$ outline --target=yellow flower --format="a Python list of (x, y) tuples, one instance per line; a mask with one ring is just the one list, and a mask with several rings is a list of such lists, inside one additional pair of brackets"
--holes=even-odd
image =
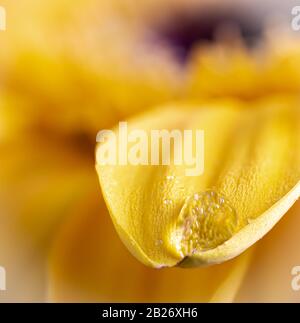
[[(237, 97), (247, 100), (251, 100), (275, 93), (291, 94), (292, 95), (298, 92), (300, 88), (300, 66), (299, 62), (300, 48), (296, 45), (299, 41), (298, 37), (293, 37), (285, 34), (281, 35), (279, 31), (273, 34), (267, 39), (262, 47), (251, 53), (242, 46), (238, 45), (231, 46), (219, 44), (196, 50), (193, 57), (190, 62), (187, 90), (187, 94), (189, 98), (200, 99), (215, 97)], [(285, 39), (285, 43), (281, 45), (281, 49), (276, 41), (278, 38)]]
[[(244, 276), (251, 257), (250, 252), (237, 259), (219, 266), (189, 271), (176, 268), (157, 270), (149, 268), (138, 262), (126, 251), (116, 235), (109, 221), (109, 216), (104, 204), (97, 192), (97, 183), (95, 183), (95, 191), (79, 202), (77, 206), (68, 217), (57, 237), (51, 253), (49, 268), (49, 283), (48, 298), (53, 301), (94, 301), (111, 302), (115, 301), (140, 302), (165, 302), (208, 301), (213, 298), (217, 301), (232, 301)], [(84, 212), (88, 208), (89, 212)]]
[(177, 97), (181, 81), (178, 68), (163, 49), (159, 49), (154, 53), (148, 50), (146, 42), (141, 42), (142, 30), (128, 18), (125, 9), (108, 1), (78, 1), (74, 4), (68, 1), (45, 1), (41, 3), (35, 0), (14, 1), (4, 4), (14, 25), (1, 35), (3, 50), (0, 54), (0, 63), (4, 66), (5, 80), (4, 89), (24, 102), (21, 112), (27, 115), (33, 126), (48, 128), (52, 131), (69, 134), (85, 132), (94, 137), (99, 129), (112, 126), (116, 120), (122, 119), (136, 112)]
[[(175, 266), (196, 266), (223, 262), (238, 255), (267, 233), (295, 202), (300, 194), (300, 114), (298, 98), (293, 100), (286, 97), (277, 97), (247, 104), (223, 100), (201, 106), (186, 104), (162, 107), (129, 123), (128, 129), (144, 129), (150, 135), (152, 129), (182, 130), (189, 129), (200, 129), (204, 131), (205, 139), (204, 155), (205, 159), (204, 173), (191, 176), (186, 175), (186, 164), (182, 162), (176, 165), (159, 165), (131, 164), (103, 165), (100, 154), (102, 145), (100, 142), (97, 151), (97, 169), (103, 193), (116, 228), (123, 241), (136, 257), (146, 264), (157, 268)], [(182, 150), (182, 143), (174, 139), (171, 156)], [(141, 154), (140, 148), (136, 154)]]
[[(8, 30), (0, 35), (1, 48), (0, 121), (0, 266), (5, 267), (9, 278), (9, 289), (0, 295), (2, 301), (172, 301), (176, 302), (225, 301), (299, 301), (299, 295), (291, 289), (291, 269), (299, 263), (297, 252), (299, 201), (288, 211), (299, 195), (299, 116), (298, 95), (300, 83), (299, 45), (288, 35), (280, 36), (280, 44), (276, 44), (277, 28), (268, 39), (263, 36), (267, 15), (260, 16), (258, 2), (254, 2), (256, 22), (243, 6), (235, 12), (232, 7), (217, 1), (170, 0), (152, 1), (85, 0), (73, 2), (65, 0), (6, 0), (1, 2), (8, 12)], [(100, 190), (94, 163), (95, 134), (101, 129), (114, 127), (119, 121), (128, 121), (130, 125), (148, 130), (155, 125), (163, 128), (182, 127), (205, 129), (205, 171), (201, 177), (183, 177), (179, 167), (111, 167), (97, 166), (103, 194)], [(180, 214), (184, 217), (188, 208), (183, 206), (195, 193), (201, 195), (209, 193), (224, 199), (226, 212), (221, 213), (236, 221), (222, 224), (211, 223), (211, 234), (204, 230), (200, 247), (208, 250), (192, 255), (189, 265), (223, 263), (218, 265), (189, 269), (175, 267), (189, 247), (182, 247), (171, 233), (182, 229), (177, 222)], [(242, 35), (223, 32), (224, 17), (235, 23)], [(113, 228), (109, 213), (125, 244), (142, 262), (138, 261), (127, 252)], [(249, 37), (254, 40), (249, 49), (244, 43)], [(275, 225), (274, 229), (260, 241), (256, 241)], [(141, 262), (154, 267), (168, 266), (159, 270), (147, 267)], [(219, 252), (213, 251), (224, 244), (228, 246)], [(277, 6), (268, 7), (270, 17)], [(240, 19), (245, 11), (249, 19)]]

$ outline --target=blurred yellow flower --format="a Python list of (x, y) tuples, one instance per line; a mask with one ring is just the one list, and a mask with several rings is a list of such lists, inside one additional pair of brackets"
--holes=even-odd
[[(126, 245), (139, 260), (152, 267), (193, 266), (221, 263), (238, 255), (267, 233), (297, 200), (300, 194), (300, 120), (299, 99), (294, 99), (275, 97), (247, 104), (223, 100), (201, 106), (188, 104), (172, 104), (141, 116), (129, 123), (128, 129), (143, 129), (149, 133), (153, 129), (181, 130), (190, 129), (200, 129), (204, 131), (205, 139), (204, 155), (205, 159), (204, 174), (187, 176), (185, 170), (186, 166), (182, 161), (179, 165), (169, 164), (160, 165), (130, 164), (102, 164), (100, 152), (103, 144), (99, 144), (96, 153), (97, 169), (103, 193), (117, 231)], [(171, 155), (176, 154), (182, 144), (174, 139)]]
[[(167, 268), (159, 270), (146, 267), (129, 254), (119, 240), (110, 221), (107, 205), (117, 220), (126, 208), (117, 198), (133, 191), (135, 187), (129, 180), (129, 173), (112, 174), (121, 182), (114, 194), (109, 195), (110, 186), (109, 177), (102, 179), (102, 188), (106, 199), (104, 203), (94, 167), (95, 134), (101, 129), (114, 127), (117, 122), (129, 120), (139, 114), (143, 126), (148, 129), (152, 114), (156, 116), (162, 126), (167, 126), (172, 122), (196, 124), (201, 116), (204, 128), (211, 131), (208, 169), (200, 180), (182, 180), (186, 191), (181, 197), (172, 186), (169, 191), (178, 202), (194, 191), (210, 187), (208, 178), (216, 173), (216, 168), (225, 171), (220, 184), (238, 209), (250, 208), (255, 218), (289, 193), (299, 180), (299, 123), (298, 100), (300, 81), (299, 41), (296, 34), (285, 33), (286, 24), (275, 29), (265, 27), (277, 11), (289, 10), (288, 4), (272, 0), (261, 6), (258, 1), (176, 0), (153, 1), (83, 0), (74, 2), (66, 0), (3, 0), (1, 4), (7, 10), (7, 30), (0, 33), (1, 50), (0, 59), (0, 263), (8, 272), (8, 290), (0, 295), (0, 301), (194, 301), (299, 301), (299, 295), (290, 288), (290, 269), (300, 261), (297, 252), (299, 201), (267, 236), (238, 257), (215, 266), (193, 269)], [(230, 132), (240, 117), (259, 136), (253, 147), (270, 157), (267, 165), (253, 155), (246, 157), (252, 143), (250, 134), (245, 127), (233, 139), (232, 155), (215, 153), (227, 149), (224, 132)], [(147, 217), (146, 235), (136, 234), (126, 222), (127, 212), (123, 219), (126, 229), (145, 249), (152, 262), (161, 263), (161, 254), (153, 255), (151, 229), (157, 229), (154, 217)], [(261, 233), (268, 231), (294, 202), (294, 196)], [(180, 258), (176, 253), (163, 250), (163, 260), (173, 266)], [(147, 211), (147, 205), (138, 205), (129, 197), (129, 207)], [(148, 194), (161, 192), (143, 184), (135, 181)], [(230, 179), (240, 181), (240, 187), (231, 186)], [(107, 170), (99, 169), (99, 177), (105, 177)], [(158, 112), (152, 108), (169, 106), (167, 113), (163, 108)], [(153, 199), (153, 207), (159, 209), (162, 205)], [(257, 240), (257, 236), (246, 243), (246, 248)], [(185, 101), (188, 106), (179, 111), (175, 106), (184, 106)], [(232, 161), (226, 165), (222, 161), (227, 157)], [(231, 24), (223, 29), (224, 19)], [(284, 133), (285, 142), (278, 139)], [(212, 108), (203, 111), (202, 105)], [(269, 198), (266, 188), (272, 189)]]

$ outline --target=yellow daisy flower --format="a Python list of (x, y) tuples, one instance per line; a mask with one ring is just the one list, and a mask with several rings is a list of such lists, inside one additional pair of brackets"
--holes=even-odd
[[(292, 270), (299, 262), (297, 251), (298, 235), (300, 156), (299, 98), (300, 76), (299, 36), (290, 27), (290, 3), (279, 1), (224, 1), (165, 0), (161, 1), (106, 0), (70, 1), (5, 0), (1, 2), (7, 13), (7, 30), (0, 33), (1, 50), (0, 115), (0, 265), (9, 273), (8, 290), (0, 294), (0, 301), (210, 302), (255, 301), (299, 301), (299, 295), (291, 288)], [(205, 134), (204, 174), (189, 178), (181, 166), (104, 166), (99, 161), (99, 144), (96, 153), (96, 164), (101, 190), (94, 166), (95, 133), (106, 128), (117, 129), (118, 121), (127, 121), (130, 128), (139, 128), (147, 133), (154, 129), (203, 129)], [(278, 23), (277, 12), (286, 13)], [(121, 239), (136, 258), (126, 251)]]

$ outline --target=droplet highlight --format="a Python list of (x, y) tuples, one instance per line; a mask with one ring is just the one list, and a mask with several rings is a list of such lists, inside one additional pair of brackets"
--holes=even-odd
[(214, 248), (230, 239), (240, 228), (238, 217), (236, 211), (231, 205), (229, 200), (222, 194), (213, 190), (207, 190), (207, 191), (193, 194), (193, 195), (187, 198), (181, 210), (173, 233), (172, 240), (176, 248), (181, 254), (183, 256), (191, 255), (196, 252), (206, 251)]
[(172, 175), (167, 175), (169, 176), (166, 176), (167, 181), (172, 181), (176, 178)]

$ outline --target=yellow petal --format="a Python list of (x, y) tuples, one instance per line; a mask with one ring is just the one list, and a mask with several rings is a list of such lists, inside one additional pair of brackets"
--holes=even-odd
[(229, 274), (215, 292), (210, 301), (211, 303), (224, 302), (228, 303), (234, 301), (237, 294), (248, 272), (249, 266), (253, 257), (253, 247), (236, 259), (238, 264)]
[(237, 302), (295, 302), (299, 303), (300, 299), (300, 294), (299, 290), (294, 290), (292, 285), (293, 279), (299, 285), (297, 278), (299, 272), (293, 273), (293, 268), (300, 266), (300, 260), (298, 247), (300, 242), (299, 232), (300, 220), (300, 200), (294, 205), (280, 222), (264, 239), (257, 243), (253, 259), (247, 275), (241, 289), (236, 298)]
[(42, 140), (32, 136), (22, 136), (19, 141), (12, 140), (0, 146), (1, 163), (0, 176), (1, 181), (0, 188), (0, 198), (6, 202), (0, 207), (5, 206), (5, 210), (3, 210), (3, 217), (9, 219), (18, 230), (20, 236), (26, 237), (27, 241), (36, 244), (41, 250), (48, 241), (59, 222), (65, 216), (65, 212), (81, 194), (85, 193), (85, 188), (93, 178), (92, 165), (90, 160), (81, 156), (72, 146), (64, 143), (57, 143), (45, 138)]
[[(132, 257), (125, 249), (115, 233), (103, 200), (99, 194), (99, 189), (96, 182), (89, 189), (89, 194), (81, 197), (74, 205), (74, 209), (67, 213), (65, 221), (58, 232), (49, 257), (48, 276), (48, 297), (50, 301), (67, 302), (65, 301), (121, 302), (208, 302), (213, 298), (218, 301), (229, 301), (237, 291), (243, 275), (246, 271), (245, 260), (250, 258), (246, 255), (212, 268), (199, 268), (192, 270), (185, 270), (178, 268), (172, 268), (157, 270), (145, 266)], [(230, 281), (236, 284), (230, 291), (223, 283)]]
[[(244, 48), (239, 46), (235, 47), (218, 44), (213, 46), (201, 48), (194, 53), (193, 58), (190, 63), (189, 75), (187, 85), (187, 98), (193, 98), (202, 99), (214, 97), (232, 97), (246, 99), (253, 99), (279, 93), (288, 94), (295, 94), (299, 92), (300, 86), (300, 69), (299, 56), (300, 50), (298, 38), (292, 38), (287, 35), (280, 35), (281, 39), (285, 40), (278, 45), (278, 35), (279, 31), (275, 32), (271, 41), (265, 40), (263, 48), (256, 50), (255, 55)], [(272, 41), (276, 43), (272, 45)]]
[[(176, 166), (167, 166), (101, 165), (100, 143), (96, 153), (97, 169), (103, 193), (115, 226), (124, 243), (136, 257), (146, 264), (154, 267), (173, 266), (179, 264), (183, 266), (196, 266), (223, 262), (238, 255), (254, 243), (270, 230), (299, 197), (300, 185), (300, 153), (299, 148), (300, 132), (299, 103), (297, 99), (276, 97), (246, 104), (232, 101), (219, 101), (200, 106), (190, 104), (172, 105), (161, 108), (131, 121), (128, 127), (128, 133), (133, 129), (142, 129), (150, 133), (150, 129), (204, 129), (205, 139), (205, 170), (202, 176), (185, 176), (186, 165)], [(188, 231), (188, 222), (193, 223), (192, 230)], [(211, 208), (211, 201), (218, 205)], [(204, 208), (201, 213), (198, 208)]]
[[(146, 49), (141, 49), (143, 41), (140, 34), (141, 29), (137, 25), (132, 26), (132, 21), (109, 1), (77, 1), (76, 6), (68, 1), (44, 1), (42, 5), (34, 0), (12, 1), (4, 5), (11, 19), (15, 23), (13, 28), (9, 28), (1, 37), (3, 51), (0, 54), (0, 61), (5, 76), (1, 87), (23, 102), (22, 111), (16, 107), (16, 112), (27, 116), (31, 123), (65, 133), (79, 133), (86, 132), (94, 136), (100, 127), (110, 127), (118, 120), (153, 105), (176, 98), (181, 81), (178, 69), (170, 56), (161, 50), (154, 53)], [(28, 18), (32, 23), (28, 27)]]
[(34, 137), (23, 134), (0, 145), (0, 157), (1, 161), (0, 176), (0, 265), (5, 268), (7, 275), (7, 291), (0, 292), (0, 301), (45, 301), (46, 282), (45, 277), (45, 266), (48, 250), (56, 231), (63, 219), (76, 205), (77, 200), (86, 194), (91, 181), (96, 181), (93, 169), (93, 160), (85, 158), (69, 144), (53, 141), (49, 138), (38, 136)]

